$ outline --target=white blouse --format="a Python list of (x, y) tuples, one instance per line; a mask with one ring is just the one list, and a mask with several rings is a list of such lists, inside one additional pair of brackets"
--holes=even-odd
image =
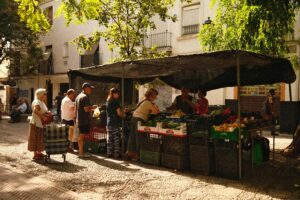
[(30, 124), (32, 124), (36, 126), (36, 127), (43, 128), (42, 122), (40, 118), (34, 111), (34, 107), (38, 105), (39, 107), (40, 105), (41, 110), (39, 111), (43, 114), (45, 113), (49, 110), (48, 109), (45, 103), (42, 101), (38, 99), (35, 99), (32, 103), (32, 117), (30, 121)]

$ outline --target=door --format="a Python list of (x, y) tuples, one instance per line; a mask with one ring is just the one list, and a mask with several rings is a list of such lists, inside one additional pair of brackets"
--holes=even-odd
[(47, 98), (47, 105), (48, 109), (52, 109), (53, 107), (53, 98), (54, 100), (53, 95), (53, 85), (50, 80), (47, 80), (46, 83), (47, 95), (48, 93)]

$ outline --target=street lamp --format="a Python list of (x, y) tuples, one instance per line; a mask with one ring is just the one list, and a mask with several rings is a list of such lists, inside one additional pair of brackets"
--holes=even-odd
[[(213, 22), (212, 21), (209, 16), (204, 22), (203, 25), (209, 25)], [(211, 47), (209, 44), (209, 53), (211, 51)]]
[(204, 21), (203, 25), (208, 25), (212, 23), (212, 21), (209, 16), (208, 19)]

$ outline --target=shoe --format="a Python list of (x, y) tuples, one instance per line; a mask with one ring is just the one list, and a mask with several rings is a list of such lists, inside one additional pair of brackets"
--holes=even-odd
[(67, 152), (70, 153), (74, 153), (74, 150), (72, 148), (68, 147)]
[(87, 154), (79, 154), (78, 157), (81, 158), (90, 158), (91, 156)]

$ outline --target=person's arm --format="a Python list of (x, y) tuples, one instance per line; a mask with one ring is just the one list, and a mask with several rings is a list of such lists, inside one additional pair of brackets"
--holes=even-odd
[(88, 98), (89, 97), (86, 97), (82, 99), (83, 108), (85, 112), (90, 112), (95, 109), (96, 109), (97, 106), (93, 105), (95, 106), (92, 106)]
[(39, 105), (35, 105), (33, 111), (41, 120), (46, 120), (46, 117), (42, 115), (44, 114), (41, 113), (41, 107)]
[(155, 115), (159, 113), (160, 111), (157, 105), (153, 104), (151, 108), (151, 114), (154, 114)]
[(191, 108), (195, 109), (195, 104), (193, 104), (192, 100), (188, 98), (185, 98), (184, 100)]
[(117, 115), (121, 118), (124, 118), (125, 116), (123, 112), (122, 112), (120, 107), (118, 107), (116, 111), (117, 111)]

